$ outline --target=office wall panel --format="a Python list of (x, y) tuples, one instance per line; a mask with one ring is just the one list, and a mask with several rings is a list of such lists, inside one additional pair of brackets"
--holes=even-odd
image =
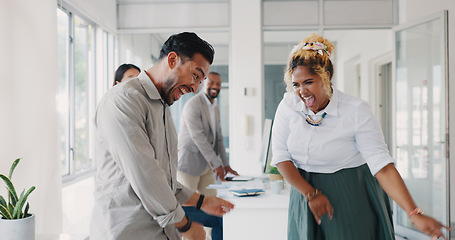
[(355, 0), (353, 1), (324, 1), (324, 24), (327, 25), (388, 25), (392, 26), (393, 22), (393, 1), (361, 1)]
[(318, 20), (319, 15), (318, 8), (318, 1), (277, 1), (275, 2), (264, 2), (264, 12), (263, 16), (264, 26), (278, 26), (289, 25), (293, 26), (300, 25), (318, 25), (319, 21)]
[(120, 4), (118, 6), (118, 29), (161, 28), (173, 28), (196, 27), (224, 27), (229, 26), (228, 9), (228, 3), (208, 3), (202, 2), (173, 4), (172, 2), (168, 3), (152, 3), (140, 2), (142, 3)]

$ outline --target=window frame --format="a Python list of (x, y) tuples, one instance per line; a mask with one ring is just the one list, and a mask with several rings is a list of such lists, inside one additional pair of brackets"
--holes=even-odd
[[(59, 133), (61, 139), (65, 139), (64, 148), (63, 144), (58, 146), (60, 150), (66, 152), (59, 155), (66, 159), (61, 159), (62, 172), (61, 173), (63, 187), (91, 176), (94, 176), (96, 169), (96, 165), (94, 161), (95, 156), (94, 117), (96, 106), (104, 93), (109, 89), (111, 81), (109, 79), (113, 77), (113, 73), (108, 72), (115, 69), (116, 58), (117, 36), (99, 26), (84, 15), (70, 8), (57, 4), (57, 11), (61, 11), (68, 16), (68, 28), (66, 32), (69, 36), (64, 39), (68, 41), (65, 45), (67, 54), (66, 59), (66, 82), (67, 88), (63, 90), (68, 101), (65, 111), (66, 116), (61, 119), (69, 121)], [(87, 59), (85, 100), (87, 101), (87, 110), (85, 116), (87, 132), (87, 159), (83, 160), (85, 166), (79, 170), (77, 166), (77, 160), (75, 155), (76, 133), (75, 119), (76, 115), (76, 96), (75, 92), (76, 88), (76, 62), (75, 43), (74, 39), (75, 35), (75, 18), (79, 18), (90, 26), (89, 29), (87, 44), (91, 47), (87, 48)], [(59, 81), (63, 81), (59, 74)], [(64, 114), (60, 111), (59, 114)], [(59, 95), (61, 94), (60, 88)]]

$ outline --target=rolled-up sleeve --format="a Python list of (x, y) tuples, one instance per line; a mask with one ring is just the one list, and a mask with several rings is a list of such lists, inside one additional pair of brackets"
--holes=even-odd
[(182, 205), (188, 201), (195, 192), (195, 191), (187, 187), (180, 183), (181, 182), (176, 181), (177, 190), (176, 191), (175, 196), (179, 204)]
[(358, 108), (355, 119), (356, 123), (355, 141), (358, 149), (366, 161), (369, 167), (372, 174), (374, 175), (387, 165), (391, 163), (395, 163), (393, 158), (390, 155), (386, 144), (384, 140), (383, 134), (380, 126), (367, 103), (362, 103)]
[[(172, 189), (172, 181), (177, 181), (172, 179), (172, 174), (165, 171), (171, 171), (172, 168), (169, 159), (156, 159), (156, 146), (151, 144), (158, 140), (164, 142), (166, 130), (153, 132), (153, 140), (150, 136), (150, 129), (147, 129), (146, 122), (151, 120), (147, 114), (149, 111), (146, 104), (151, 104), (143, 97), (132, 94), (130, 95), (126, 94), (112, 97), (107, 99), (99, 105), (96, 117), (96, 124), (100, 135), (105, 144), (107, 149), (112, 155), (115, 163), (121, 171), (145, 209), (159, 224), (162, 227), (181, 221), (185, 214), (179, 203), (183, 203), (192, 195), (192, 191), (176, 183), (174, 184), (180, 189)], [(163, 115), (156, 118), (163, 120)], [(156, 124), (161, 124), (157, 119)], [(124, 201), (130, 201), (126, 197)], [(167, 143), (162, 144), (167, 147)]]

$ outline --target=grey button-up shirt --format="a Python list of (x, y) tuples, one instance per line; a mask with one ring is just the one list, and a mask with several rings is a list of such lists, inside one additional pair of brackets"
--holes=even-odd
[(97, 145), (96, 156), (97, 170), (95, 192), (95, 204), (91, 223), (90, 240), (131, 240), (180, 239), (180, 235), (173, 224), (182, 220), (185, 215), (181, 205), (189, 199), (194, 192), (177, 182), (176, 178), (177, 168), (177, 135), (169, 108), (163, 101), (153, 83), (146, 73), (142, 72), (138, 77), (114, 87), (104, 96), (98, 105), (95, 120)]

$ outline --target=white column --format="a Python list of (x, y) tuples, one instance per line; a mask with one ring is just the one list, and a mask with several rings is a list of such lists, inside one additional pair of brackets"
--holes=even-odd
[[(256, 175), (260, 173), (261, 169), (261, 165), (259, 161), (259, 155), (261, 144), (262, 127), (264, 107), (263, 94), (263, 80), (262, 47), (263, 38), (262, 29), (262, 0), (231, 0), (231, 31), (229, 64), (230, 124), (230, 156), (231, 166), (241, 174), (247, 175)], [(245, 95), (245, 89), (247, 89), (247, 95)]]
[[(0, 142), (0, 173), (8, 174), (10, 166), (15, 158), (22, 158), (12, 178), (13, 183), (19, 193), (24, 189), (28, 189), (33, 185), (37, 187), (29, 196), (30, 212), (36, 214), (36, 233), (59, 233), (62, 228), (61, 199), (61, 177), (60, 162), (58, 158), (57, 129), (57, 116), (55, 98), (57, 91), (57, 35), (56, 12), (57, 6), (55, 0), (0, 0)], [(4, 183), (0, 181), (0, 194), (5, 196)]]

